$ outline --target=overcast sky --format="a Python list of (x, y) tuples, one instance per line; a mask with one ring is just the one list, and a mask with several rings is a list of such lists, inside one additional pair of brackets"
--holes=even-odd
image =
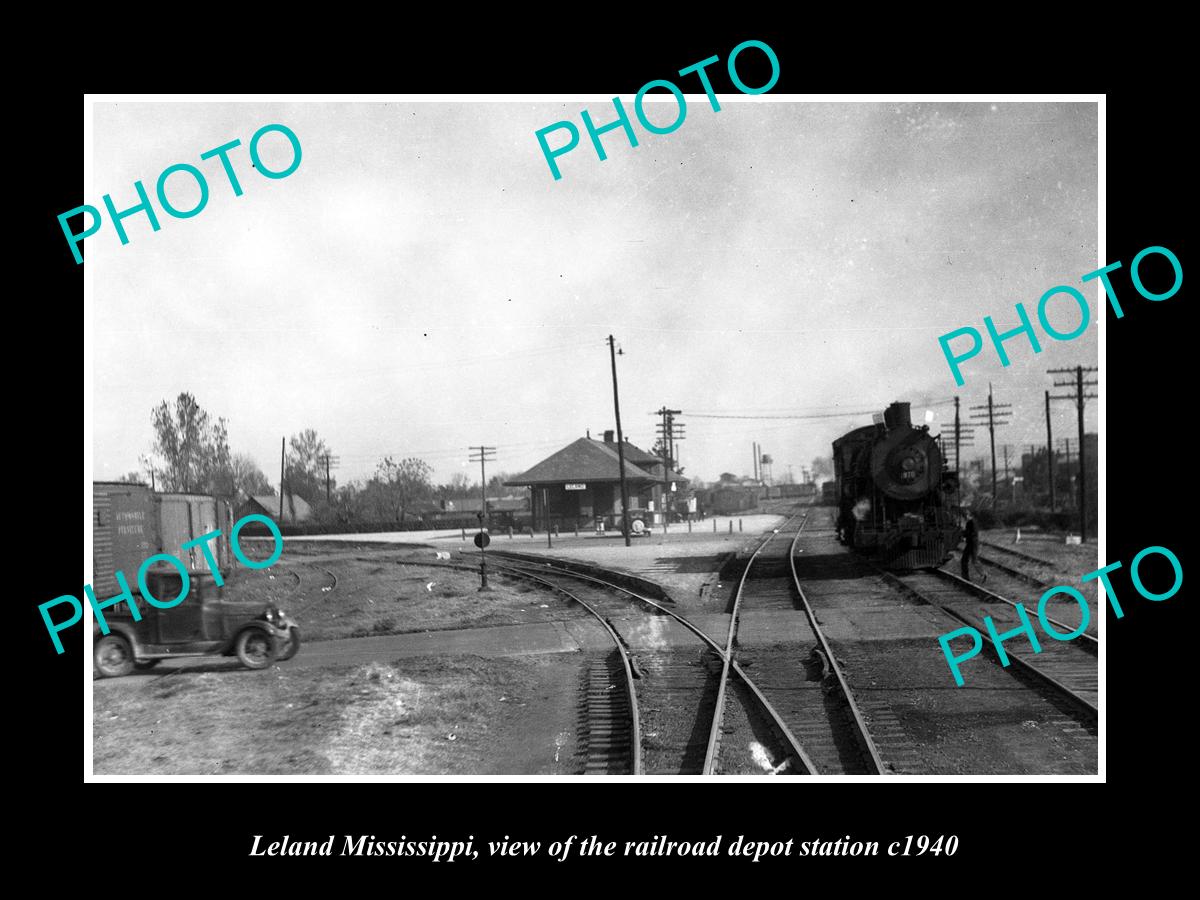
[[(683, 410), (687, 433), (680, 457), (689, 474), (710, 480), (722, 472), (749, 473), (753, 439), (774, 456), (776, 477), (829, 453), (832, 439), (871, 416), (760, 421), (699, 416), (857, 413), (902, 398), (952, 420), (954, 395), (967, 406), (985, 402), (989, 380), (1015, 414), (997, 443), (1044, 443), (1043, 393), (1049, 368), (1096, 364), (1095, 281), (1085, 292), (1093, 302), (1093, 324), (1080, 339), (1060, 343), (1045, 338), (1037, 356), (1022, 337), (1008, 343), (1012, 366), (1003, 369), (990, 350), (965, 365), (966, 386), (957, 389), (936, 338), (991, 313), (1001, 327), (1017, 325), (1014, 304), (1022, 300), (1034, 318), (1041, 293), (1097, 268), (1096, 113), (1095, 104), (823, 104), (726, 102), (715, 114), (701, 94), (676, 132), (656, 137), (638, 128), (637, 149), (618, 130), (604, 135), (608, 161), (599, 162), (584, 131), (580, 146), (558, 160), (564, 177), (553, 180), (533, 132), (589, 109), (598, 125), (612, 119), (604, 103), (98, 104), (95, 108), (95, 207), (108, 192), (119, 210), (137, 203), (132, 184), (140, 178), (152, 195), (159, 172), (175, 162), (193, 163), (208, 175), (208, 207), (190, 220), (161, 216), (157, 234), (142, 215), (125, 220), (131, 243), (121, 247), (110, 222), (85, 243), (95, 302), (94, 477), (113, 478), (133, 469), (152, 444), (151, 408), (185, 390), (228, 423), (232, 450), (250, 454), (276, 483), (280, 437), (314, 427), (340, 457), (339, 481), (367, 477), (384, 454), (423, 457), (441, 482), (467, 465), (469, 444), (497, 445), (497, 470), (520, 472), (576, 437), (614, 427), (607, 335), (617, 336), (623, 425), (630, 440), (649, 449), (660, 405)], [(300, 137), (304, 159), (294, 175), (270, 181), (250, 168), (248, 139), (267, 123), (284, 123)], [(245, 193), (235, 198), (218, 162), (198, 155), (238, 137), (244, 145), (230, 154)], [(278, 170), (291, 158), (285, 139), (274, 133), (261, 144), (265, 163)], [(176, 174), (167, 193), (181, 209), (194, 205), (197, 188)], [(1074, 405), (1057, 403), (1056, 436), (1075, 436)], [(1065, 301), (1051, 319), (1067, 331), (1079, 320)], [(1096, 403), (1090, 403), (1086, 426), (1096, 429)]]

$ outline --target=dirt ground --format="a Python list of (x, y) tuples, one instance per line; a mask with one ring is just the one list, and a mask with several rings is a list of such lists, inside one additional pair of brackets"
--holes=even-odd
[(355, 547), (308, 544), (300, 548), (288, 546), (279, 562), (267, 570), (241, 570), (227, 583), (226, 598), (276, 603), (297, 621), (305, 642), (434, 630), (562, 620), (578, 617), (582, 612), (558, 600), (552, 592), (519, 580), (491, 574), (488, 592), (479, 592), (479, 573), (435, 565), (434, 550), (415, 548), (401, 551), (364, 545)]
[(387, 663), (308, 669), (237, 670), (174, 675), (131, 687), (114, 680), (94, 689), (94, 772), (99, 775), (342, 774), (570, 774), (578, 770), (575, 741), (577, 655), (549, 654), (541, 656), (488, 659), (473, 656), (409, 658)]
[[(1082, 582), (1081, 577), (1098, 569), (1105, 564), (1099, 560), (1097, 544), (1094, 540), (1082, 545), (1067, 545), (1061, 535), (1044, 534), (1023, 529), (1017, 542), (1017, 528), (981, 530), (980, 555), (1032, 576), (1050, 586), (1064, 585), (1075, 588), (1086, 598), (1093, 621), (1099, 623), (1098, 615), (1112, 615), (1107, 602), (1099, 605), (1100, 585), (1098, 579)], [(1074, 604), (1068, 599), (1059, 597), (1049, 609), (1051, 615), (1057, 616), (1072, 625), (1076, 622)], [(1042, 560), (1044, 564), (1018, 558), (988, 546), (989, 542)], [(1038, 594), (1034, 590), (1030, 595), (1010, 598), (1025, 601), (1027, 606), (1036, 608)], [(945, 568), (956, 573), (959, 571), (959, 559), (957, 555)]]
[[(554, 539), (554, 547), (547, 548), (544, 533), (539, 540), (499, 537), (493, 542), (496, 549), (570, 559), (639, 575), (662, 585), (681, 609), (709, 609), (716, 594), (724, 596), (725, 584), (718, 585), (717, 572), (728, 557), (757, 543), (764, 532), (778, 526), (784, 518), (776, 515), (754, 514), (732, 519), (720, 518), (717, 532), (712, 531), (712, 519), (694, 523), (692, 533), (687, 533), (685, 524), (673, 524), (669, 533), (664, 535), (659, 531), (633, 539), (627, 548), (619, 535), (602, 538), (564, 535)], [(723, 599), (715, 603), (715, 608), (724, 608)], [(729, 520), (734, 522), (732, 534), (727, 528)]]

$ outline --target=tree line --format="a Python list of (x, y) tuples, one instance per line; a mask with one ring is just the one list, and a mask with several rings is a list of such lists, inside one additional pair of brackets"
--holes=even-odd
[[(325, 462), (334, 455), (331, 447), (314, 429), (308, 428), (288, 439), (283, 468), (283, 492), (286, 507), (288, 497), (300, 497), (311, 507), (317, 523), (403, 523), (413, 515), (414, 507), (444, 500), (479, 497), (479, 482), (455, 472), (446, 484), (432, 482), (432, 467), (421, 458), (383, 456), (371, 477), (340, 484)], [(193, 395), (184, 391), (172, 403), (164, 400), (150, 412), (155, 440), (150, 451), (138, 457), (142, 470), (126, 473), (120, 481), (152, 484), (157, 491), (211, 494), (239, 501), (247, 496), (278, 495), (273, 483), (250, 455), (230, 452), (227, 421), (204, 410)], [(499, 473), (488, 479), (487, 494), (493, 497), (503, 493), (508, 473)]]

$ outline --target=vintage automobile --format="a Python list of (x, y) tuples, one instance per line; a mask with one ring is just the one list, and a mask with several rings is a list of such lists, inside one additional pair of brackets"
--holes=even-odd
[[(214, 531), (229, 534), (232, 513), (227, 502), (208, 495), (154, 492), (145, 485), (96, 481), (93, 485), (93, 583), (97, 597), (105, 599), (121, 593), (115, 574), (124, 572), (140, 617), (136, 619), (127, 602), (107, 607), (103, 612), (110, 631), (104, 635), (97, 623), (93, 628), (93, 662), (100, 676), (113, 677), (151, 668), (163, 659), (183, 656), (234, 655), (248, 668), (261, 669), (278, 660), (288, 660), (300, 650), (300, 632), (296, 625), (275, 603), (234, 599), (218, 584), (200, 546), (185, 547), (196, 538)], [(184, 601), (164, 609), (152, 605), (142, 596), (136, 574), (144, 561), (157, 552), (177, 557), (188, 570), (189, 589)], [(168, 563), (157, 563), (145, 572), (146, 589), (158, 600), (168, 602), (182, 593), (182, 573)], [(233, 572), (227, 541), (217, 540), (213, 562), (225, 581)]]
[[(275, 604), (229, 600), (210, 577), (193, 573), (188, 595), (179, 605), (166, 609), (138, 603), (141, 620), (135, 621), (124, 603), (105, 610), (109, 633), (104, 635), (97, 624), (93, 626), (94, 667), (103, 677), (115, 677), (152, 668), (163, 659), (188, 656), (233, 655), (247, 668), (262, 669), (277, 661), (289, 660), (299, 651), (301, 640), (298, 626)], [(148, 587), (156, 597), (169, 599), (179, 595), (182, 585), (178, 572), (152, 572), (147, 575)]]

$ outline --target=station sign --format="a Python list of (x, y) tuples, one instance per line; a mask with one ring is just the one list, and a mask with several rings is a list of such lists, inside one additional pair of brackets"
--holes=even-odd
[(564, 489), (568, 491), (581, 491), (586, 490), (587, 486), (586, 483), (568, 483), (564, 485)]

